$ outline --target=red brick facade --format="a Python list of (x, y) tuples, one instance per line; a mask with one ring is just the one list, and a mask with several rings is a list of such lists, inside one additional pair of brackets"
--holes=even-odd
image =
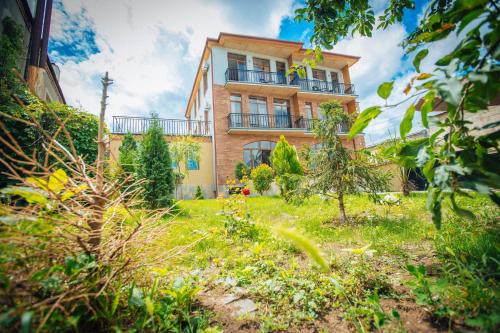
[[(299, 150), (305, 145), (310, 145), (318, 142), (312, 135), (302, 134), (302, 136), (288, 136), (280, 131), (269, 131), (269, 133), (259, 134), (250, 132), (244, 134), (228, 133), (228, 116), (230, 112), (230, 97), (231, 93), (236, 93), (241, 95), (242, 99), (242, 113), (248, 113), (248, 100), (249, 96), (254, 94), (241, 91), (231, 91), (224, 86), (220, 85), (213, 85), (214, 138), (217, 176), (217, 185), (224, 185), (227, 179), (234, 179), (234, 171), (236, 163), (243, 160), (243, 146), (252, 142), (264, 140), (277, 142), (282, 134), (286, 136), (287, 141)], [(317, 111), (319, 103), (318, 101), (302, 99), (296, 95), (291, 97), (275, 95), (267, 95), (260, 93), (256, 96), (267, 98), (267, 109), (269, 113), (273, 113), (273, 98), (286, 99), (290, 101), (291, 114), (307, 117), (305, 109), (305, 102), (312, 103), (314, 119), (318, 117)], [(349, 140), (345, 139), (345, 146), (355, 150), (364, 147), (364, 138), (361, 136), (357, 136), (354, 142)], [(348, 107), (346, 104), (346, 111), (353, 112), (355, 105), (354, 100)]]

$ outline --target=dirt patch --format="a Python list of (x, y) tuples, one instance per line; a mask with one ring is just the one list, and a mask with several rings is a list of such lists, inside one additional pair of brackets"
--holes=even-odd
[(401, 320), (401, 324), (395, 322), (390, 322), (387, 324), (387, 328), (396, 330), (402, 325), (406, 332), (427, 332), (431, 333), (448, 332), (448, 328), (435, 320), (432, 316), (428, 309), (423, 306), (416, 304), (412, 299), (401, 299), (397, 300), (393, 299), (381, 299), (380, 303), (385, 313), (389, 313), (393, 310), (395, 310), (399, 313)]

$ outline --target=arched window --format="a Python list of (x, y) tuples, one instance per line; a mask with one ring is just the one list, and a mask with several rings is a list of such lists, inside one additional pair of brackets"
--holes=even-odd
[(270, 141), (258, 141), (247, 144), (243, 148), (243, 158), (245, 162), (250, 168), (254, 168), (259, 165), (263, 163), (270, 165), (270, 156), (272, 151), (275, 147), (277, 143)]

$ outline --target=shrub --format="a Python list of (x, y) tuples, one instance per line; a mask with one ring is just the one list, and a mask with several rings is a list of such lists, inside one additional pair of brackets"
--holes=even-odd
[(196, 191), (194, 197), (195, 200), (203, 200), (204, 198), (204, 196), (201, 188), (199, 185), (196, 187)]
[(221, 214), (225, 219), (224, 225), (228, 233), (241, 238), (256, 239), (258, 235), (258, 232), (256, 226), (246, 208), (246, 197), (241, 190), (234, 191), (234, 185), (229, 187), (229, 192), (232, 193), (228, 198), (223, 199), (223, 207)]
[(119, 148), (118, 166), (117, 177), (121, 182), (125, 182), (126, 180), (130, 183), (134, 181), (135, 175), (137, 171), (137, 143), (131, 133), (127, 133)]
[(246, 175), (246, 177), (250, 176), (250, 171), (248, 166), (242, 161), (241, 161), (237, 163), (235, 167), (235, 175), (236, 179), (241, 181)]
[(273, 171), (271, 167), (266, 164), (262, 164), (252, 170), (251, 175), (253, 182), (254, 187), (257, 192), (261, 195), (265, 192), (269, 190), (273, 181)]
[(301, 165), (298, 160), (296, 150), (286, 140), (284, 136), (281, 136), (279, 141), (276, 146), (271, 155), (271, 160), (272, 166), (276, 174), (277, 185), (278, 184), (280, 188), (280, 192), (283, 197), (287, 197), (288, 195), (287, 190), (292, 187), (285, 185), (283, 177), (288, 174), (299, 175), (304, 175), (303, 169)]
[(152, 124), (145, 135), (143, 140), (139, 158), (139, 165), (138, 174), (139, 178), (145, 180), (142, 184), (146, 206), (152, 209), (172, 207), (173, 201), (173, 194), (175, 189), (174, 178), (168, 144), (165, 139), (162, 131), (157, 120), (153, 120)]

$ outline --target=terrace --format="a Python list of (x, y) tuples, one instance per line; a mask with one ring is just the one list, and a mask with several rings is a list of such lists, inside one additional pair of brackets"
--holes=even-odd
[(128, 133), (135, 134), (145, 134), (155, 119), (158, 122), (165, 135), (176, 136), (211, 136), (211, 123), (208, 121), (171, 119), (152, 118), (142, 117), (113, 116), (112, 120), (111, 133), (114, 134), (124, 134)]

